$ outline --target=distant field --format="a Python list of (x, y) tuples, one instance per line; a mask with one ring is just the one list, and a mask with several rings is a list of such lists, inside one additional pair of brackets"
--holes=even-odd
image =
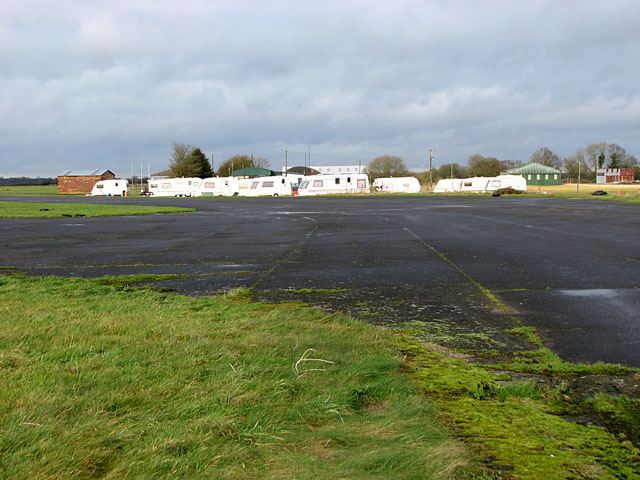
[[(621, 195), (640, 194), (640, 184), (633, 184), (617, 185), (613, 184), (609, 185), (595, 184), (581, 184), (579, 187), (579, 194), (585, 193), (589, 194), (597, 190), (604, 190), (608, 192), (608, 194), (618, 194), (619, 191)], [(566, 184), (555, 186), (529, 186), (527, 190), (531, 193), (541, 192), (547, 192), (553, 194), (576, 194), (576, 183), (572, 184)]]
[(0, 218), (44, 218), (67, 217), (90, 217), (107, 216), (140, 215), (160, 213), (172, 213), (191, 212), (196, 210), (189, 208), (150, 206), (108, 205), (78, 204), (72, 203), (29, 203), (0, 201)]
[(34, 195), (38, 196), (41, 195), (58, 195), (58, 185), (31, 185), (29, 186), (0, 186), (0, 195)]

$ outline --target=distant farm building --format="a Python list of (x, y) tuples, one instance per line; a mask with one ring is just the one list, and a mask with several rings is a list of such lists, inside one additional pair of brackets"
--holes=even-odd
[(365, 167), (358, 165), (343, 165), (339, 166), (313, 166), (320, 174), (331, 175), (339, 175), (353, 173), (362, 173), (365, 171)]
[(58, 194), (90, 194), (94, 185), (99, 181), (106, 180), (115, 179), (116, 177), (114, 173), (107, 169), (98, 169), (90, 171), (73, 170), (67, 171), (58, 176)]
[(521, 175), (527, 180), (527, 184), (531, 186), (554, 185), (561, 185), (561, 170), (533, 162), (528, 164), (502, 172), (501, 175)]
[(606, 169), (598, 169), (597, 171), (596, 184), (622, 183), (634, 183), (634, 168), (608, 168)]

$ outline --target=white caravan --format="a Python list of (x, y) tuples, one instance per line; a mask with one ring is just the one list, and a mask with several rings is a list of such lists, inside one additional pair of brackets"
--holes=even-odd
[(497, 177), (477, 177), (462, 179), (446, 179), (440, 180), (434, 189), (434, 193), (458, 192), (475, 193), (489, 193), (506, 188), (512, 188), (519, 191), (527, 191), (527, 183), (525, 178), (520, 175), (501, 175)]
[(292, 195), (292, 186), (289, 178), (285, 176), (270, 176), (266, 177), (259, 177), (247, 179), (243, 179), (239, 181), (239, 196), (288, 196)]
[(379, 178), (375, 179), (372, 186), (377, 192), (394, 193), (419, 193), (421, 189), (421, 186), (417, 178), (413, 177), (389, 177), (387, 178)]
[(182, 177), (178, 178), (153, 179), (148, 181), (148, 196), (163, 196), (188, 197), (195, 196), (198, 192), (202, 179), (195, 177)]
[(228, 176), (230, 177), (212, 177), (203, 179), (201, 183), (198, 192), (193, 196), (234, 196), (239, 194), (239, 181), (237, 177)]
[(109, 179), (99, 181), (94, 185), (90, 194), (92, 196), (128, 196), (129, 192), (128, 187), (128, 181), (124, 179)]
[(433, 191), (435, 193), (446, 193), (459, 192), (461, 191), (463, 179), (440, 179), (436, 185)]
[(301, 196), (331, 194), (360, 193), (369, 193), (369, 182), (367, 174), (343, 174), (341, 175), (314, 175), (304, 177), (298, 187), (297, 194)]

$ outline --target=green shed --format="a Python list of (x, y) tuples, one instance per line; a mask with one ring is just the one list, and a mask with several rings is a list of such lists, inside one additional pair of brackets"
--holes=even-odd
[(561, 185), (561, 170), (533, 162), (516, 168), (511, 169), (501, 173), (501, 175), (522, 175), (527, 181), (527, 185)]
[(282, 172), (274, 171), (269, 169), (265, 169), (256, 167), (249, 167), (233, 171), (233, 177), (247, 177), (252, 178), (266, 176), (273, 176), (282, 175)]

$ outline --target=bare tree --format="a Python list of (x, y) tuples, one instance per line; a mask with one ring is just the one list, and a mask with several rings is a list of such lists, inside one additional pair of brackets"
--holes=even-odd
[(569, 181), (577, 181), (579, 173), (584, 180), (593, 179), (593, 173), (586, 162), (584, 149), (578, 149), (575, 153), (563, 159), (563, 167), (567, 174)]
[(267, 159), (263, 157), (258, 157), (254, 159), (253, 160), (253, 166), (259, 168), (269, 169), (270, 167), (270, 161)]
[(198, 170), (197, 166), (194, 162), (191, 153), (194, 148), (190, 145), (178, 142), (173, 142), (172, 147), (172, 151), (169, 169), (174, 177), (188, 177), (195, 176)]
[(555, 168), (561, 169), (562, 165), (562, 161), (559, 156), (554, 153), (547, 147), (542, 147), (535, 151), (530, 157), (530, 161), (538, 163), (547, 166)]
[(593, 143), (584, 148), (585, 158), (586, 162), (588, 163), (594, 172), (596, 172), (598, 168), (603, 168), (605, 165), (606, 157), (606, 153), (608, 144), (605, 142), (600, 142), (596, 143)]

